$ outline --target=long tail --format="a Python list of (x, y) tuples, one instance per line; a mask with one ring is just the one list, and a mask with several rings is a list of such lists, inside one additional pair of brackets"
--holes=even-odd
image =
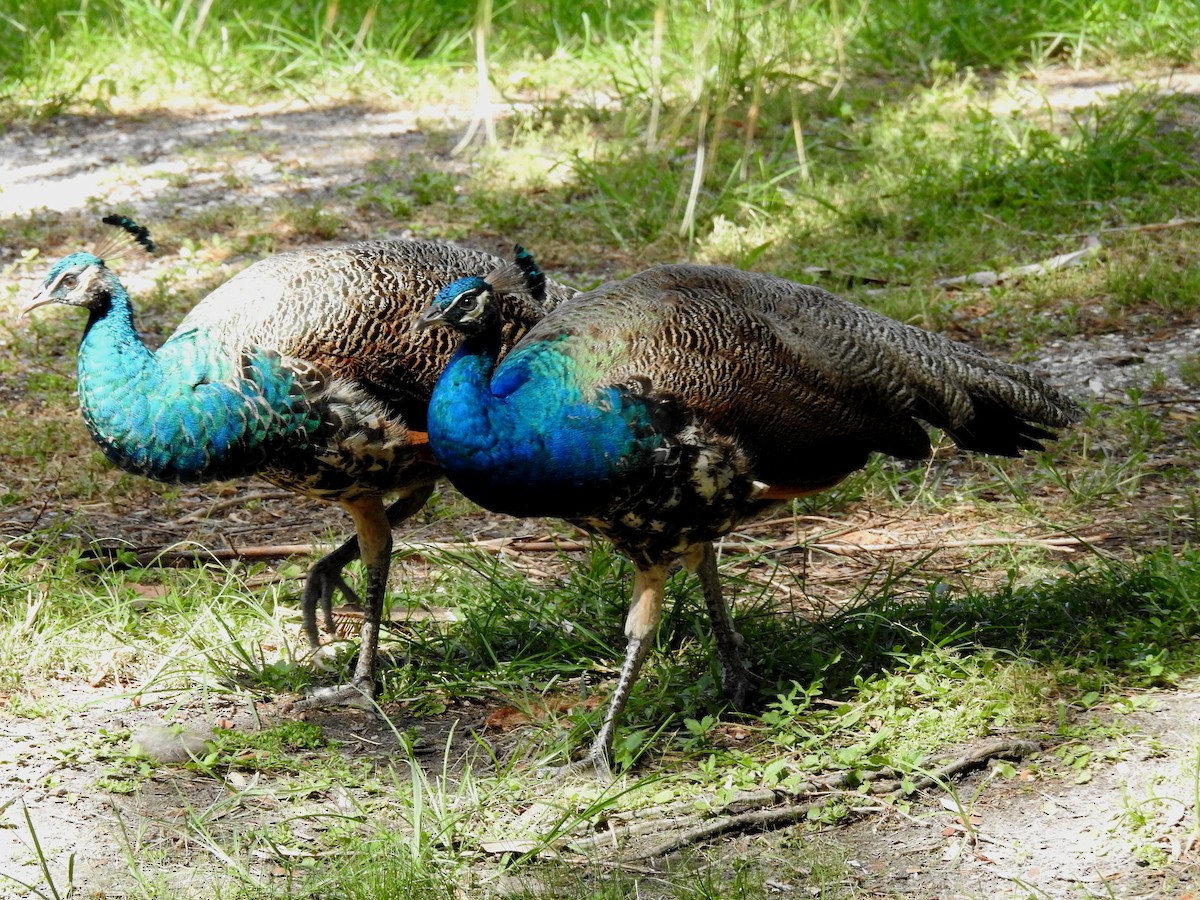
[(1055, 438), (1052, 428), (1063, 428), (1079, 420), (1083, 411), (1073, 400), (1024, 368), (970, 352), (960, 352), (947, 360), (946, 367), (955, 387), (954, 393), (967, 395), (968, 405), (953, 404), (950, 409), (930, 407), (923, 409), (918, 401), (917, 415), (941, 428), (963, 449), (1003, 456), (1018, 456), (1022, 451), (1043, 449), (1042, 441)]

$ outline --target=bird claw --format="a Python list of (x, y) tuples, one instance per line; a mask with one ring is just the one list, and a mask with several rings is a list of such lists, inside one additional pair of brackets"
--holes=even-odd
[(300, 712), (333, 706), (343, 706), (368, 710), (377, 708), (374, 698), (375, 684), (372, 679), (356, 679), (346, 684), (316, 689), (305, 698), (294, 702), (288, 706), (288, 711)]
[(575, 775), (589, 775), (601, 784), (610, 784), (615, 780), (604, 752), (598, 753), (593, 750), (582, 758), (560, 766), (550, 766), (540, 767), (535, 771), (538, 777), (549, 779), (567, 777)]
[(722, 669), (722, 692), (734, 710), (745, 711), (747, 698), (753, 684), (762, 680), (742, 664), (736, 668), (729, 670)]
[(358, 596), (342, 575), (345, 564), (331, 553), (312, 566), (307, 577), (302, 598), (302, 619), (304, 631), (314, 649), (320, 646), (320, 630), (317, 623), (317, 609), (321, 609), (324, 632), (335, 635), (336, 629), (332, 613), (334, 592), (340, 591), (349, 605), (362, 606)]

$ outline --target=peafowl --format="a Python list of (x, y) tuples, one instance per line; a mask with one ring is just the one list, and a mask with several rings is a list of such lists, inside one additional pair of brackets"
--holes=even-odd
[(489, 509), (519, 516), (554, 516), (605, 537), (632, 560), (635, 571), (624, 661), (600, 730), (585, 757), (563, 768), (606, 775), (613, 733), (660, 621), (665, 579), (674, 562), (698, 574), (713, 627), (723, 689), (735, 706), (743, 703), (750, 680), (718, 579), (713, 541), (775, 504), (828, 488), (865, 464), (874, 451), (909, 460), (929, 456), (932, 444), (921, 420), (944, 430), (963, 449), (1007, 456), (1041, 448), (1049, 427), (1066, 427), (1081, 415), (1076, 403), (1022, 368), (839, 299), (821, 289), (766, 275), (713, 266), (664, 265), (575, 296), (542, 319), (497, 363), (503, 344), (504, 298), (537, 291), (544, 277), (529, 254), (518, 246), (516, 259), (486, 276), (466, 276), (445, 287), (419, 321), (420, 326), (447, 326), (462, 336), (461, 346), (434, 389), (427, 422), (430, 447), (443, 472), (463, 494)]
[[(299, 494), (340, 503), (352, 517), (357, 535), (313, 566), (302, 597), (304, 630), (314, 648), (320, 643), (316, 611), (321, 606), (325, 627), (332, 630), (332, 597), (336, 590), (357, 601), (341, 572), (360, 554), (366, 569), (360, 652), (349, 684), (319, 690), (296, 707), (365, 702), (374, 692), (375, 661), (392, 544), (392, 528), (427, 502), (439, 473), (424, 436), (428, 398), (456, 343), (452, 335), (419, 334), (412, 322), (446, 282), (464, 270), (486, 269), (502, 261), (488, 254), (433, 242), (375, 241), (285, 253), (254, 263), (200, 301), (156, 352), (145, 347), (136, 329), (130, 297), (100, 254), (123, 248), (115, 238), (108, 248), (70, 254), (54, 264), (26, 311), (54, 302), (87, 309), (88, 318), (78, 355), (78, 391), (86, 426), (110, 461), (124, 470), (167, 482), (196, 482), (254, 475)], [(503, 311), (507, 344), (572, 291), (551, 284), (536, 296), (514, 292)], [(151, 252), (155, 248), (146, 229), (120, 215), (103, 220)]]

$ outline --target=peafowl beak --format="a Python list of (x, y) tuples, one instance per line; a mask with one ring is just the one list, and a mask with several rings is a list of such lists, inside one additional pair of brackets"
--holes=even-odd
[(413, 331), (422, 331), (440, 324), (444, 324), (445, 318), (445, 309), (438, 306), (432, 306), (427, 309), (417, 318), (412, 327)]
[(37, 308), (57, 301), (52, 294), (44, 285), (33, 297), (29, 303), (20, 310), (20, 316), (26, 316)]

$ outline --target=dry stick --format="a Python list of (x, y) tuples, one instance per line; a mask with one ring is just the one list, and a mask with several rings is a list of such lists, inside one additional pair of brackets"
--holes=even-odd
[(651, 106), (648, 125), (646, 146), (648, 151), (653, 151), (656, 145), (659, 119), (662, 105), (662, 83), (661, 74), (666, 12), (666, 0), (659, 0), (655, 9), (650, 61), (651, 89)]
[[(1107, 227), (1084, 232), (1061, 233), (1048, 236), (1061, 240), (1107, 234), (1154, 232), (1183, 227), (1200, 225), (1200, 219), (1176, 218), (1163, 222), (1145, 224)], [(1014, 232), (1028, 236), (1041, 238), (1048, 237), (1045, 233), (1021, 228), (988, 213), (982, 213), (982, 217)]]
[[(1043, 275), (1065, 268), (1082, 264), (1100, 253), (1103, 246), (1095, 234), (1088, 234), (1083, 247), (1079, 250), (1058, 255), (1036, 263), (1016, 267), (998, 273), (991, 270), (984, 270), (968, 274), (937, 279), (931, 285), (947, 290), (987, 288), (1002, 284), (1014, 284), (1026, 277)], [(858, 279), (864, 283), (878, 283), (880, 287), (867, 290), (863, 293), (869, 296), (879, 295), (897, 288), (911, 287), (911, 283), (869, 279)]]
[(1137, 405), (1142, 406), (1171, 405), (1178, 404), (1191, 404), (1200, 403), (1200, 397), (1176, 397), (1174, 398), (1169, 398), (1145, 400), (1140, 400)]
[[(824, 807), (827, 797), (802, 803), (756, 810), (717, 819), (684, 829), (647, 849), (623, 855), (621, 860), (629, 862), (660, 857), (692, 844), (726, 833), (758, 831), (790, 825), (806, 820), (810, 811)], [(998, 739), (978, 746), (923, 776), (914, 780), (911, 786), (889, 785), (884, 789), (877, 785), (870, 791), (872, 795), (889, 794), (898, 798), (906, 790), (924, 790), (997, 757), (1022, 758), (1040, 750), (1040, 745), (1032, 741), (1012, 739)], [(610, 842), (623, 836), (623, 831), (605, 833), (590, 841)], [(846, 784), (849, 776), (842, 775), (832, 780)], [(878, 780), (879, 774), (869, 773), (876, 776), (867, 780)], [(573, 846), (578, 848), (582, 842), (574, 842)], [(892, 770), (883, 770), (893, 775)]]
[(946, 288), (971, 287), (986, 287), (1031, 275), (1037, 276), (1081, 263), (1099, 253), (1101, 246), (1098, 235), (1124, 233), (1146, 233), (1191, 226), (1200, 226), (1200, 219), (1175, 218), (1165, 222), (1101, 228), (1094, 231), (1055, 235), (1060, 239), (1084, 237), (1086, 242), (1080, 250), (1056, 256), (1038, 263), (1018, 267), (999, 273), (984, 271), (954, 277), (939, 279), (934, 282), (935, 286)]
[(1179, 227), (1195, 226), (1200, 225), (1200, 219), (1194, 218), (1174, 218), (1165, 222), (1151, 223), (1139, 225), (1117, 226), (1101, 228), (1093, 232), (1085, 232), (1060, 235), (1055, 236), (1061, 238), (1083, 237), (1091, 234), (1110, 234), (1128, 232), (1153, 232), (1171, 229)]
[(984, 271), (961, 276), (939, 279), (934, 282), (935, 286), (946, 288), (968, 287), (985, 287), (1022, 278), (1031, 275), (1037, 276), (1081, 263), (1100, 252), (1101, 246), (1098, 235), (1124, 233), (1146, 233), (1191, 226), (1200, 226), (1200, 219), (1175, 218), (1165, 222), (1103, 228), (1094, 231), (1057, 235), (1058, 239), (1085, 237), (1085, 243), (1081, 249), (1072, 253), (1061, 254), (1039, 263), (1017, 267), (1000, 273)]
[(749, 176), (749, 168), (763, 97), (763, 81), (761, 75), (755, 74), (750, 105), (748, 109), (744, 128), (743, 149), (740, 165), (739, 180), (745, 182)]
[[(907, 550), (1002, 546), (1014, 545), (1025, 546), (1038, 546), (1050, 549), (1069, 549), (1076, 546), (1085, 546), (1109, 538), (1108, 533), (1086, 537), (1071, 536), (1039, 538), (1005, 537), (952, 540), (924, 540), (902, 541), (887, 543), (821, 542), (799, 545), (806, 548), (812, 548), (839, 555), (855, 555), (861, 552), (890, 552)], [(750, 549), (752, 545), (747, 545), (746, 549)]]
[[(705, 140), (709, 111), (709, 98), (707, 92), (703, 92), (699, 118), (694, 171), (686, 205), (678, 233), (681, 238), (688, 238), (689, 246), (694, 238), (696, 205), (707, 166), (705, 160), (706, 145)], [(698, 84), (698, 90), (703, 91), (703, 86)]]
[(801, 119), (797, 92), (793, 89), (790, 93), (792, 129), (799, 169), (799, 174), (802, 181), (807, 182), (812, 181), (806, 149), (803, 129)]
[(296, 496), (293, 492), (264, 491), (245, 494), (212, 503), (202, 510), (195, 511), (175, 520), (175, 524), (187, 524), (207, 518), (213, 514), (222, 510), (256, 501), (279, 500), (292, 499)]
[(458, 155), (471, 144), (481, 124), (484, 126), (486, 142), (488, 146), (495, 146), (497, 142), (491, 96), (491, 88), (488, 63), (487, 42), (492, 23), (492, 0), (479, 0), (476, 15), (476, 24), (474, 32), (474, 41), (476, 53), (477, 94), (476, 99), (476, 115), (461, 139), (451, 151), (452, 156)]
[[(801, 523), (825, 524), (831, 526), (839, 534), (867, 527), (866, 522), (852, 522), (845, 519), (836, 519), (831, 517), (815, 515), (796, 515), (792, 514), (769, 519), (757, 520), (740, 524), (737, 530), (741, 532), (764, 529), (781, 525), (795, 525)], [(899, 518), (885, 518), (883, 522), (888, 523), (899, 521)], [(870, 527), (880, 527), (878, 523)]]
[(1080, 264), (1099, 254), (1102, 246), (1098, 238), (1093, 235), (1089, 235), (1082, 248), (1072, 252), (1058, 255), (1034, 264), (1020, 266), (998, 273), (990, 270), (986, 270), (965, 275), (934, 280), (934, 286), (946, 288), (969, 287), (987, 287), (998, 284), (1009, 283), (1027, 276), (1039, 276), (1061, 269)]
[(355, 37), (351, 52), (351, 56), (356, 56), (362, 49), (369, 34), (378, 11), (378, 0), (374, 0), (366, 12)]
[[(1018, 545), (1042, 547), (1053, 550), (1069, 550), (1078, 546), (1087, 546), (1109, 538), (1109, 533), (1087, 536), (1062, 536), (1031, 538), (1017, 536), (955, 540), (918, 540), (881, 543), (861, 543), (846, 541), (795, 542), (791, 540), (775, 542), (754, 542), (726, 541), (721, 543), (721, 550), (729, 552), (754, 553), (792, 549), (821, 551), (837, 555), (854, 556), (863, 553)], [(323, 548), (315, 543), (263, 545), (218, 549), (170, 550), (163, 548), (141, 548), (133, 551), (138, 566), (157, 565), (169, 566), (180, 562), (206, 560), (217, 561), (279, 558), (320, 553)], [(498, 538), (473, 541), (428, 542), (397, 542), (394, 552), (422, 558), (433, 553), (449, 553), (475, 550), (499, 554), (511, 553), (580, 552), (590, 548), (591, 543), (574, 540), (520, 540)], [(92, 558), (115, 557), (127, 548), (102, 548), (90, 548), (87, 552)]]

